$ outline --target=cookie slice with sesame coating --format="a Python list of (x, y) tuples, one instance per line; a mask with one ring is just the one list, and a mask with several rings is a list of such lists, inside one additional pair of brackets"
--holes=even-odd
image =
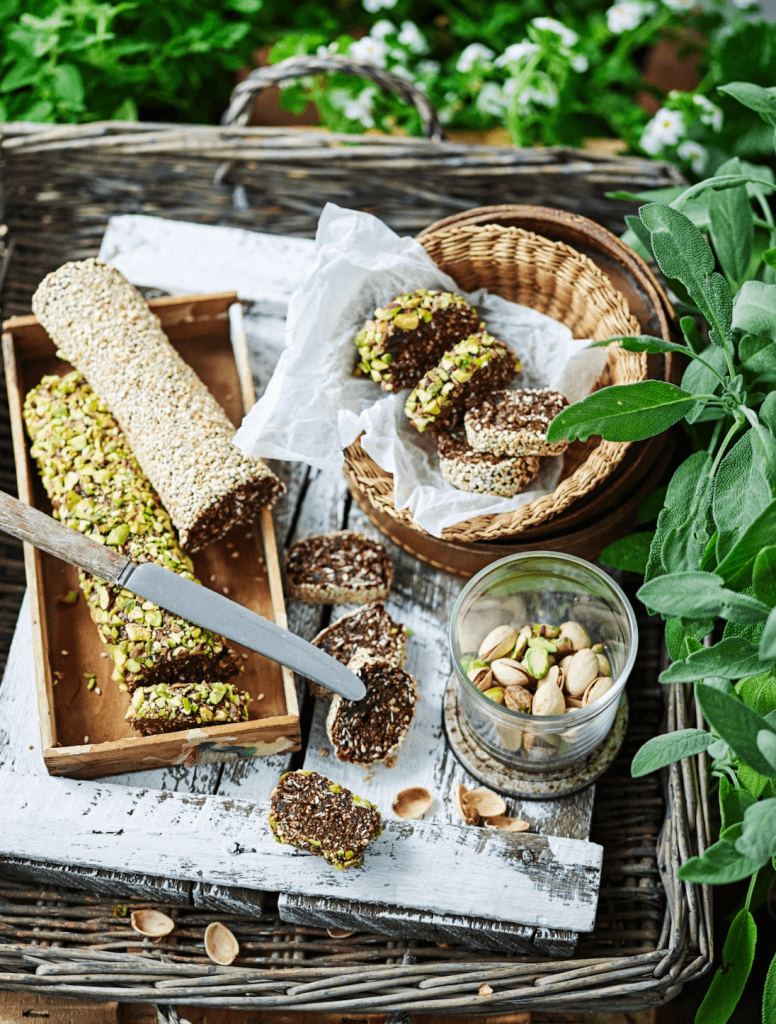
[(248, 706), (251, 700), (249, 693), (240, 691), (232, 684), (199, 682), (170, 684), (160, 683), (153, 686), (140, 686), (135, 689), (130, 707), (124, 718), (143, 735), (151, 735), (204, 725), (230, 724), (248, 719)]
[(420, 433), (430, 428), (434, 432), (443, 432), (454, 426), (467, 405), (507, 385), (523, 367), (510, 349), (483, 329), (458, 343), (442, 357), (438, 364), (426, 373), (405, 402), (405, 414)]
[[(358, 651), (383, 661), (402, 669), (406, 660), (407, 634), (403, 625), (396, 623), (386, 611), (382, 602), (376, 601), (345, 615), (319, 633), (311, 643), (346, 665)], [(316, 697), (330, 703), (333, 693), (312, 681), (308, 681), (309, 690)]]
[(467, 410), (464, 421), (467, 440), (474, 450), (505, 456), (541, 456), (562, 454), (570, 443), (565, 440), (553, 443), (548, 442), (546, 436), (549, 424), (569, 403), (562, 393), (546, 388), (542, 389), (522, 389), (498, 391), (484, 397), (482, 401)]
[(476, 451), (471, 447), (462, 431), (457, 431), (447, 435), (440, 435), (437, 439), (441, 473), (445, 480), (460, 490), (480, 494), (490, 494), (505, 497), (511, 497), (523, 490), (538, 474), (541, 460), (536, 456), (507, 457)]
[(366, 688), (366, 696), (357, 702), (349, 701), (337, 695), (333, 696), (326, 722), (326, 730), (337, 760), (367, 766), (380, 761), (392, 765), (414, 719), (417, 697), (417, 689), (414, 679), (402, 669), (372, 658), (358, 652), (348, 664), (348, 668), (360, 677)]
[(420, 288), (398, 296), (388, 304), (375, 310), (373, 317), (355, 337), (360, 359), (355, 373), (369, 376), (386, 391), (397, 391), (415, 386), (426, 371), (430, 368), (458, 341), (481, 327), (478, 314), (462, 297), (454, 293)]
[(322, 857), (335, 868), (341, 869), (361, 866), (368, 843), (381, 834), (381, 816), (376, 806), (315, 771), (298, 770), (283, 774), (272, 794), (268, 822), (277, 841)]
[(286, 590), (288, 598), (315, 604), (361, 604), (388, 598), (393, 574), (393, 567), (385, 549), (381, 544), (353, 531), (338, 531), (329, 534), (314, 536), (295, 542), (289, 550), (286, 560)]

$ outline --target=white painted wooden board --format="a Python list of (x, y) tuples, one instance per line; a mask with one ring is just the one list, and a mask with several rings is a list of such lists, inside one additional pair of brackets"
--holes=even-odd
[(4, 795), (0, 855), (35, 857), (45, 850), (47, 861), (120, 871), (131, 870), (217, 885), (345, 898), (361, 902), (415, 907), (435, 913), (471, 916), (580, 931), (593, 929), (603, 852), (599, 845), (577, 840), (388, 819), (382, 835), (370, 844), (364, 867), (338, 872), (320, 859), (277, 843), (267, 823), (268, 805), (215, 796), (170, 793), (47, 777), (0, 772), (0, 790)]

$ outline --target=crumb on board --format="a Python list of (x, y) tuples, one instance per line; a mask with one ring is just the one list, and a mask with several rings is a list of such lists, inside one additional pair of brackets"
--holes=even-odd
[(330, 756), (330, 752), (329, 748), (321, 747), (318, 752), (321, 757), (326, 757)]

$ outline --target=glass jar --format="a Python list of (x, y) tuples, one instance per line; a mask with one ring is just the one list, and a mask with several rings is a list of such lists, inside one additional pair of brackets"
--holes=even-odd
[[(613, 724), (620, 698), (637, 655), (638, 635), (635, 613), (623, 591), (605, 571), (578, 557), (561, 553), (539, 551), (505, 557), (482, 570), (465, 585), (454, 606), (450, 629), (450, 643), (462, 722), (473, 741), (499, 762), (523, 772), (554, 772), (574, 766), (603, 743)], [(567, 621), (579, 622), (589, 634), (592, 644), (601, 643), (610, 665), (614, 686), (591, 705), (556, 715), (533, 715), (512, 710), (487, 698), (468, 678), (464, 665), (476, 656), (480, 645), (489, 632), (499, 625), (522, 626), (539, 622), (557, 626)]]

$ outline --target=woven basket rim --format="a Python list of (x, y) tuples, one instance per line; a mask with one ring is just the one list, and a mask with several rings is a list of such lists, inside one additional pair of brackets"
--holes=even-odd
[[(582, 464), (549, 494), (524, 505), (512, 512), (473, 516), (442, 530), (442, 539), (461, 541), (488, 541), (515, 535), (530, 527), (554, 517), (578, 498), (583, 497), (603, 481), (616, 469), (630, 446), (630, 442), (601, 441)], [(427, 230), (418, 239), (426, 245), (441, 237), (511, 237), (523, 239), (564, 256), (596, 279), (601, 292), (609, 295), (619, 307), (619, 311), (629, 320), (634, 333), (639, 333), (639, 324), (632, 315), (626, 298), (592, 259), (565, 242), (552, 240), (525, 228), (495, 224), (457, 224), (437, 231)], [(407, 509), (396, 509), (393, 500), (393, 476), (378, 466), (366, 453), (358, 439), (345, 450), (346, 473), (375, 507), (420, 533), (426, 533)], [(646, 355), (636, 357), (640, 365), (639, 379), (646, 379)], [(608, 348), (608, 362), (623, 352), (615, 345)], [(586, 477), (594, 480), (593, 486), (585, 485)]]

